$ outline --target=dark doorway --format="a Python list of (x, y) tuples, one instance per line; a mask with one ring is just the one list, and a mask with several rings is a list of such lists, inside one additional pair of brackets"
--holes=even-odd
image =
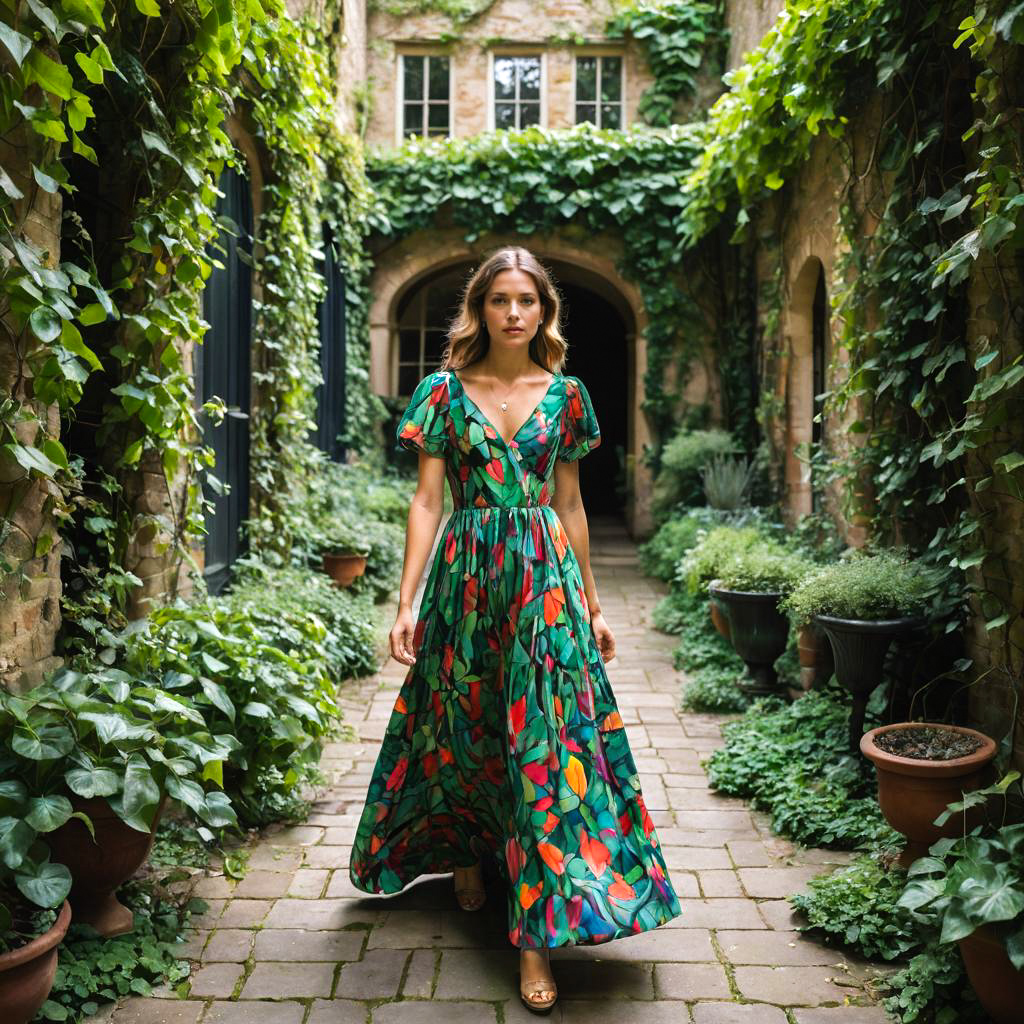
[(825, 426), (823, 410), (826, 387), (826, 315), (828, 307), (823, 266), (819, 268), (812, 310), (812, 421), (811, 430), (812, 452), (812, 508), (815, 513), (823, 511), (824, 490), (815, 455), (825, 445)]
[(216, 395), (223, 399), (229, 410), (219, 427), (202, 415), (203, 441), (214, 449), (215, 457), (214, 476), (228, 488), (225, 494), (205, 480), (204, 494), (213, 504), (213, 514), (207, 516), (204, 577), (212, 594), (220, 593), (230, 578), (231, 566), (246, 547), (240, 532), (242, 520), (248, 515), (251, 310), (251, 270), (248, 262), (253, 228), (250, 183), (234, 168), (226, 167), (218, 184), (223, 196), (217, 203), (217, 216), (224, 219), (218, 241), (211, 251), (225, 266), (213, 269), (203, 292), (203, 318), (211, 325), (205, 336), (197, 362), (197, 396), (200, 403)]
[(332, 231), (325, 226), (323, 242), (324, 259), (321, 265), (326, 287), (326, 294), (318, 310), (320, 349), (320, 366), (323, 383), (316, 389), (316, 428), (312, 442), (334, 461), (344, 461), (345, 449), (339, 438), (345, 427), (346, 381), (346, 327), (345, 282), (343, 269), (334, 252)]
[(623, 516), (625, 504), (624, 481), (624, 462), (627, 445), (628, 387), (629, 374), (625, 326), (619, 313), (611, 303), (593, 290), (559, 280), (557, 287), (564, 299), (563, 314), (564, 332), (569, 342), (569, 358), (564, 373), (576, 376), (582, 381), (591, 398), (601, 431), (602, 444), (580, 462), (581, 492), (588, 515)]

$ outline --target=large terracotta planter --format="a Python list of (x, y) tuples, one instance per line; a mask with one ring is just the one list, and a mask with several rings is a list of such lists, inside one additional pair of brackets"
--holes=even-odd
[(773, 664), (785, 650), (788, 641), (789, 621), (778, 609), (780, 593), (758, 593), (726, 590), (712, 585), (709, 589), (712, 598), (719, 600), (725, 609), (729, 624), (729, 634), (733, 647), (746, 664), (749, 676), (748, 680), (737, 682), (740, 689), (753, 695), (779, 694), (778, 677)]
[[(998, 750), (995, 741), (981, 732), (963, 727), (932, 723), (895, 723), (870, 730), (860, 738), (859, 749), (876, 766), (879, 804), (887, 821), (908, 840), (898, 862), (905, 867), (926, 854), (930, 845), (941, 837), (953, 837), (963, 834), (964, 824), (961, 813), (952, 815), (942, 827), (932, 824), (950, 802), (962, 800), (962, 794), (985, 786), (991, 781), (991, 762)], [(977, 737), (982, 741), (981, 748), (968, 756), (944, 761), (905, 757), (892, 754), (875, 745), (874, 737), (893, 730), (924, 727), (945, 729)], [(967, 810), (967, 831), (986, 820), (984, 804)]]
[(334, 585), (343, 588), (350, 586), (356, 578), (363, 575), (366, 569), (367, 559), (366, 555), (347, 553), (324, 553), (323, 558), (323, 571), (332, 578)]
[(867, 702), (871, 693), (883, 679), (883, 669), (887, 652), (894, 638), (910, 633), (924, 625), (925, 620), (918, 617), (876, 621), (838, 618), (820, 615), (815, 620), (827, 635), (833, 652), (836, 678), (853, 696), (853, 704), (849, 726), (849, 747), (855, 753), (860, 745)]
[(66, 864), (74, 880), (69, 899), (77, 922), (89, 924), (100, 934), (108, 937), (133, 931), (133, 913), (116, 898), (115, 891), (136, 872), (148, 857), (166, 800), (165, 795), (158, 806), (150, 833), (142, 833), (125, 824), (102, 798), (86, 799), (71, 797), (73, 808), (87, 815), (95, 828), (95, 842), (82, 821), (74, 818), (46, 836), (53, 862)]
[(47, 932), (21, 947), (0, 955), (0, 1018), (6, 1024), (28, 1024), (48, 997), (54, 982), (58, 958), (58, 946), (66, 934), (71, 918), (71, 908), (65, 900), (54, 924)]
[(1003, 944), (988, 926), (983, 926), (957, 943), (971, 984), (985, 1010), (996, 1024), (1018, 1024), (1021, 1020), (1021, 1008), (1024, 1004), (1024, 973), (1014, 967)]

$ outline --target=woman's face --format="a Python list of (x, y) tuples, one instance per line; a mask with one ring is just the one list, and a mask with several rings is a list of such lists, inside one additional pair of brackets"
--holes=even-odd
[(512, 269), (499, 272), (494, 278), (484, 298), (483, 314), (491, 345), (507, 351), (528, 347), (540, 324), (543, 312), (535, 281), (531, 275), (521, 270)]

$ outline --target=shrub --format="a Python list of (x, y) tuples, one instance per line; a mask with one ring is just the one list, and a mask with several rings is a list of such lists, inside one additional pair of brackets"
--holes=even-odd
[(700, 504), (703, 499), (700, 472), (705, 465), (713, 456), (735, 454), (736, 444), (727, 432), (719, 429), (703, 430), (692, 430), (683, 428), (665, 446), (662, 453), (661, 466), (654, 483), (652, 498), (652, 512), (658, 522), (667, 517), (676, 506), (681, 504), (694, 505)]
[(693, 509), (681, 515), (673, 517), (662, 524), (652, 538), (637, 549), (640, 568), (643, 573), (669, 583), (675, 578), (679, 562), (683, 555), (696, 545), (702, 531), (721, 522), (723, 515), (716, 510), (706, 509)]
[(722, 567), (718, 577), (722, 589), (760, 593), (777, 593), (788, 594), (813, 568), (812, 563), (798, 555), (792, 554), (766, 542), (761, 542), (737, 554)]
[(817, 614), (850, 619), (881, 620), (919, 614), (926, 610), (936, 587), (935, 574), (895, 552), (882, 552), (871, 556), (857, 554), (846, 561), (826, 566), (805, 577), (784, 602), (784, 610), (790, 612), (798, 623), (809, 623)]
[(735, 510), (746, 504), (746, 495), (752, 479), (751, 465), (747, 459), (734, 458), (727, 456), (718, 456), (713, 458), (702, 468), (701, 475), (703, 490), (708, 505), (713, 508), (723, 510)]
[(761, 532), (755, 527), (720, 526), (709, 531), (682, 559), (678, 572), (678, 579), (685, 581), (691, 591), (695, 592), (713, 579), (721, 577), (728, 567), (750, 548), (765, 543)]

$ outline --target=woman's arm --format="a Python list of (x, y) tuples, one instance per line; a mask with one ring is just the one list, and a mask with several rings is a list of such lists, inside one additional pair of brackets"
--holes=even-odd
[(415, 625), (412, 609), (412, 603), (431, 550), (443, 512), (443, 497), (446, 463), (444, 459), (420, 453), (418, 465), (418, 484), (410, 505), (407, 526), (404, 558), (399, 597), (399, 605), (395, 624), (390, 633), (390, 649), (392, 657), (407, 666), (415, 663), (414, 633)]
[(579, 487), (578, 461), (568, 462), (557, 461), (554, 474), (555, 492), (552, 505), (562, 523), (581, 569), (586, 597), (592, 615), (600, 613), (600, 606), (589, 557), (589, 536), (588, 525)]

